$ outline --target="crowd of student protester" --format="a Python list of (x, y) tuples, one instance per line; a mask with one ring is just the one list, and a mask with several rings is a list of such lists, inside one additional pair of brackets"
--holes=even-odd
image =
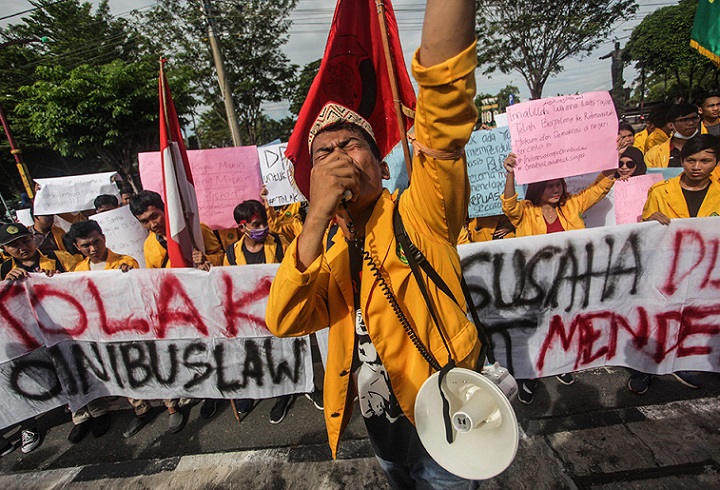
[[(501, 197), (503, 215), (469, 219), (459, 239), (459, 244), (566, 231), (585, 228), (581, 215), (604, 198), (617, 180), (626, 180), (645, 173), (647, 168), (678, 167), (683, 171), (677, 177), (655, 184), (649, 191), (642, 216), (642, 220), (654, 220), (666, 225), (673, 219), (720, 215), (720, 171), (718, 167), (720, 126), (720, 92), (708, 92), (697, 103), (663, 104), (652, 110), (642, 131), (637, 133), (630, 124), (620, 122), (618, 130), (618, 168), (600, 173), (596, 181), (578, 194), (569, 194), (565, 180), (559, 179), (528, 184), (524, 200), (518, 199), (514, 182), (515, 155), (511, 153), (503, 162), (507, 173), (505, 189)], [(101, 227), (91, 219), (91, 213), (60, 215), (72, 225), (67, 233), (54, 223), (54, 216), (33, 216), (33, 226), (27, 227), (19, 223), (4, 223), (0, 229), (0, 243), (3, 255), (0, 276), (1, 280), (21, 280), (34, 272), (54, 273), (116, 269), (126, 272), (139, 266), (136, 260), (108, 249)], [(214, 231), (201, 224), (205, 252), (195, 251), (192, 258), (196, 268), (208, 270), (212, 267), (281, 262), (287, 245), (302, 231), (304, 204), (296, 203), (277, 210), (267, 204), (263, 191), (264, 203), (254, 200), (242, 202), (233, 210), (237, 229)], [(94, 204), (98, 214), (125, 204), (149, 233), (144, 245), (145, 266), (149, 268), (171, 267), (165, 236), (165, 208), (161, 195), (151, 191), (134, 192), (122, 188), (120, 201), (113, 195), (99, 195)], [(107, 431), (112, 420), (106, 399), (97, 399), (72, 414), (73, 426), (67, 438), (77, 444), (90, 432), (98, 438)], [(147, 400), (128, 399), (136, 414), (124, 433), (125, 438), (134, 436), (160, 412)], [(178, 408), (190, 400), (163, 400), (167, 413), (167, 431), (179, 432), (185, 424), (186, 413)], [(22, 423), (20, 446), (25, 454), (38, 447), (42, 439), (35, 418)], [(307, 395), (318, 409), (323, 408), (322, 377), (316, 341), (312, 340), (316, 389)], [(282, 423), (295, 398), (288, 395), (277, 398), (269, 415), (271, 423)], [(646, 393), (651, 381), (650, 374), (631, 372), (627, 388), (638, 394)], [(519, 400), (527, 405), (533, 401), (537, 380), (519, 380)], [(233, 410), (239, 419), (256, 407), (257, 399), (232, 400)], [(700, 388), (697, 373), (681, 371), (672, 374), (687, 387)], [(209, 419), (216, 413), (220, 399), (202, 401), (201, 417)], [(1, 438), (0, 454), (7, 454), (16, 447), (9, 439)], [(574, 381), (571, 372), (556, 376), (562, 384), (571, 385)]]

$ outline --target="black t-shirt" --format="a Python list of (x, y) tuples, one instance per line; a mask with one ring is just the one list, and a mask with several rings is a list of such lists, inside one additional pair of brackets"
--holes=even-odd
[(242, 249), (247, 265), (264, 264), (265, 262), (265, 257), (264, 248), (262, 248), (257, 252), (252, 252), (248, 250), (243, 243)]
[(355, 332), (355, 346), (352, 367), (353, 376), (357, 389), (360, 408), (374, 452), (383, 459), (396, 462), (405, 461), (414, 428), (403, 412), (392, 389), (390, 378), (372, 342), (367, 330), (360, 305), (360, 284), (362, 276), (362, 261), (363, 243), (354, 241), (348, 241), (351, 275), (356, 315)]
[(680, 150), (671, 145), (670, 158), (669, 156), (668, 167), (677, 168), (682, 167), (682, 159)]
[(692, 190), (682, 189), (683, 194), (688, 207), (689, 215), (691, 217), (696, 217), (703, 202), (707, 194), (709, 187), (708, 185), (705, 189), (699, 190)]

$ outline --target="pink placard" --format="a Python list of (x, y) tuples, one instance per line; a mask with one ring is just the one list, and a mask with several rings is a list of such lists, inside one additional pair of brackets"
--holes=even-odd
[[(188, 153), (197, 195), (201, 222), (214, 229), (233, 228), (237, 226), (233, 218), (233, 210), (240, 202), (250, 199), (260, 199), (262, 180), (260, 173), (257, 147), (249, 146), (199, 150), (189, 150)], [(144, 188), (162, 193), (161, 157), (159, 152), (138, 153), (140, 176)]]
[(647, 174), (633, 177), (626, 181), (616, 181), (614, 188), (614, 195), (616, 222), (618, 224), (636, 223), (640, 221), (644, 206), (647, 199), (648, 191), (652, 185), (663, 180), (662, 174)]
[[(238, 146), (229, 148), (215, 148), (207, 150), (187, 150), (200, 209), (200, 220), (214, 230), (225, 228), (233, 228), (237, 226), (232, 214), (234, 207), (248, 199), (260, 199), (260, 190), (262, 186), (262, 178), (260, 174), (260, 165), (256, 146)], [(140, 167), (140, 178), (144, 188), (162, 193), (162, 177), (160, 152), (137, 153)]]
[(613, 102), (609, 93), (604, 91), (528, 101), (507, 107), (507, 112), (513, 151), (517, 156), (516, 181), (521, 184), (543, 181), (599, 171), (616, 167), (618, 159), (616, 145), (618, 122)]

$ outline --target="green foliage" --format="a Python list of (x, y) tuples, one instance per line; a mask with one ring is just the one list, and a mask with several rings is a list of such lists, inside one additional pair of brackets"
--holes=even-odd
[(297, 117), (305, 101), (310, 88), (315, 77), (319, 71), (320, 65), (322, 60), (318, 59), (305, 65), (299, 75), (296, 83), (296, 87), (290, 95), (290, 112)]
[(677, 5), (664, 7), (646, 16), (640, 24), (634, 29), (624, 50), (632, 61), (636, 62), (638, 69), (644, 69), (647, 77), (646, 85), (649, 100), (662, 100), (670, 98), (683, 98), (691, 102), (702, 88), (708, 88), (717, 83), (718, 71), (709, 59), (701, 55), (689, 45), (698, 0), (683, 0)]
[[(19, 24), (9, 26), (2, 33), (5, 37), (21, 41), (18, 45), (0, 51), (0, 56), (10, 76), (0, 81), (0, 101), (6, 109), (20, 147), (25, 149), (32, 176), (56, 175), (60, 173), (87, 173), (111, 169), (120, 172), (123, 178), (139, 185), (136, 170), (136, 153), (158, 149), (158, 58), (148, 53), (149, 42), (124, 19), (115, 19), (110, 15), (107, 1), (100, 2), (94, 13), (91, 4), (72, 0), (60, 2), (49, 0), (32, 0), (32, 4), (41, 8), (35, 10)], [(188, 90), (190, 74), (183, 70), (171, 70), (168, 74), (178, 114), (185, 114), (195, 103)], [(32, 156), (51, 163), (50, 169), (34, 162)], [(40, 36), (48, 36), (49, 42), (34, 42)]]
[[(289, 98), (295, 84), (295, 72), (297, 67), (291, 64), (280, 48), (286, 41), (290, 22), (288, 18), (290, 11), (295, 7), (297, 0), (250, 0), (243, 2), (214, 2), (213, 13), (216, 36), (224, 54), (226, 75), (230, 84), (242, 131), (244, 144), (256, 144), (262, 139), (261, 134), (265, 129), (261, 107), (264, 102), (278, 102)], [(174, 64), (192, 72), (194, 85), (204, 104), (216, 111), (222, 107), (222, 98), (215, 73), (214, 64), (208, 41), (208, 29), (206, 20), (197, 3), (180, 0), (159, 0), (158, 5), (142, 17), (144, 31), (152, 35), (153, 43), (150, 48), (158, 54), (171, 53)], [(209, 114), (208, 121), (219, 115)]]
[(561, 72), (563, 68), (562, 64), (567, 58), (587, 56), (606, 38), (615, 22), (628, 19), (633, 15), (637, 8), (634, 0), (580, 0), (572, 2), (563, 2), (555, 0), (520, 0), (509, 2), (493, 0), (478, 0), (477, 30), (479, 42), (478, 47), (478, 62), (486, 67), (485, 74), (497, 71), (504, 73), (515, 71), (523, 77), (533, 98), (540, 98), (545, 84), (549, 78)]

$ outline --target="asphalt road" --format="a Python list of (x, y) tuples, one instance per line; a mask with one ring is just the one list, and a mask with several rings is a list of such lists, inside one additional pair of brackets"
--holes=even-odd
[[(269, 423), (268, 414), (273, 402), (264, 400), (239, 424), (233, 415), (229, 403), (225, 402), (213, 419), (205, 420), (200, 417), (200, 405), (183, 407), (187, 417), (186, 427), (176, 434), (167, 434), (167, 413), (162, 412), (136, 436), (125, 440), (121, 434), (134, 415), (129, 408), (114, 411), (112, 425), (107, 434), (97, 439), (90, 434), (80, 443), (73, 445), (66, 440), (71, 427), (69, 414), (61, 408), (41, 417), (39, 422), (44, 434), (43, 444), (32, 453), (25, 455), (19, 449), (0, 459), (0, 476), (6, 482), (20, 481), (20, 475), (41, 471), (98, 465), (104, 468), (121, 467), (130, 472), (141, 471), (146, 462), (199, 455), (208, 455), (258, 450), (280, 451), (287, 456), (287, 460), (326, 462), (330, 460), (322, 414), (305, 397), (298, 397), (283, 423), (275, 425)], [(703, 375), (704, 387), (696, 390), (685, 387), (670, 376), (656, 377), (646, 395), (635, 395), (626, 389), (627, 373), (623, 368), (603, 368), (576, 373), (576, 383), (566, 387), (554, 378), (547, 378), (539, 384), (535, 400), (531, 406), (514, 403), (519, 422), (527, 440), (551, 441), (559, 434), (572, 433), (578, 444), (594, 444), (597, 432), (616, 425), (643, 421), (648, 417), (646, 407), (690, 424), (694, 415), (689, 414), (684, 421), (680, 400), (701, 400), (694, 405), (720, 400), (720, 375), (708, 373)], [(371, 452), (365, 438), (364, 426), (356, 414), (345, 433), (341, 446), (340, 459), (361, 461), (372, 466)], [(695, 424), (695, 431), (706, 431), (713, 442), (720, 436), (720, 414), (715, 413), (709, 424), (704, 420)], [(618, 444), (603, 448), (602, 457), (621, 460), (635, 449)], [(579, 484), (558, 484), (557, 488), (596, 488)], [(676, 442), (680, 454), (685, 443), (680, 437)], [(720, 446), (716, 446), (717, 452), (712, 461), (720, 461)], [(124, 400), (116, 400), (117, 407), (125, 407)], [(664, 488), (656, 485), (627, 488)], [(531, 472), (539, 470), (529, 465), (526, 471)], [(607, 471), (586, 473), (607, 475)], [(603, 488), (620, 488), (611, 485)]]

